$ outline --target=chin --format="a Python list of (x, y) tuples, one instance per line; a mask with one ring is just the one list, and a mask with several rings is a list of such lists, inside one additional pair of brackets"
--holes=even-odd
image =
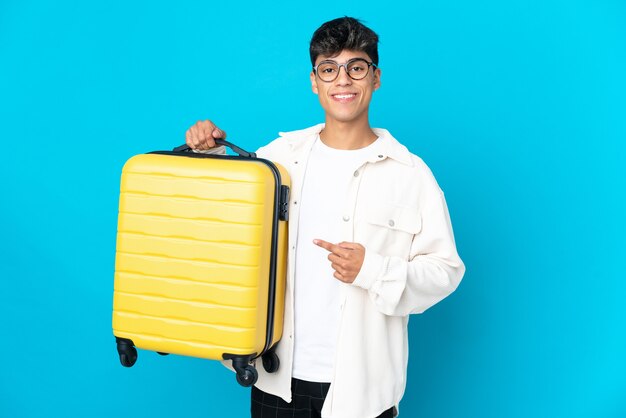
[(348, 115), (344, 114), (329, 114), (330, 119), (343, 123), (347, 123), (354, 122), (358, 121), (361, 117), (363, 115), (357, 114), (359, 115), (351, 114)]

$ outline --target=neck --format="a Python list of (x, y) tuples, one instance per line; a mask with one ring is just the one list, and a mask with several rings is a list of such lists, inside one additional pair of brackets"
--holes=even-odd
[(327, 118), (325, 127), (320, 133), (320, 138), (324, 144), (332, 148), (346, 150), (353, 150), (363, 148), (369, 145), (375, 141), (377, 137), (371, 128), (367, 119), (365, 119), (361, 122), (357, 123), (352, 122), (348, 123), (335, 120), (330, 120)]

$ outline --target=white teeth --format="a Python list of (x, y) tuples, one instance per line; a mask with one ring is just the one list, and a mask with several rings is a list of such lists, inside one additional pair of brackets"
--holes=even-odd
[(355, 94), (345, 94), (343, 95), (335, 95), (334, 97), (338, 98), (339, 99), (345, 99), (350, 98), (355, 96)]

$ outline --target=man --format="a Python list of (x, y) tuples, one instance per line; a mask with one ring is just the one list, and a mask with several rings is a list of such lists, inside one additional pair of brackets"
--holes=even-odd
[[(378, 35), (355, 19), (344, 17), (324, 23), (312, 36), (310, 52), (313, 68), (310, 74), (312, 88), (325, 112), (325, 123), (300, 131), (281, 133), (279, 138), (258, 150), (258, 156), (280, 163), (289, 171), (292, 179), (290, 207), (288, 273), (283, 337), (276, 350), (281, 362), (279, 370), (271, 375), (259, 367), (259, 378), (252, 392), (252, 417), (303, 417), (316, 416), (344, 418), (393, 417), (405, 387), (408, 356), (407, 315), (422, 312), (455, 291), (464, 273), (464, 266), (457, 253), (445, 199), (431, 172), (420, 158), (412, 154), (385, 130), (370, 128), (368, 113), (372, 94), (381, 86), (381, 71), (378, 67)], [(214, 139), (227, 135), (209, 120), (198, 122), (186, 132), (187, 145), (200, 152), (216, 152)]]

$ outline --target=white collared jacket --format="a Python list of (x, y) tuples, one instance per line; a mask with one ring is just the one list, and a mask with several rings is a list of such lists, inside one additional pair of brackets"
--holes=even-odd
[[(381, 142), (354, 173), (345, 200), (336, 203), (342, 207), (342, 240), (362, 244), (366, 249), (363, 266), (353, 284), (342, 284), (341, 313), (333, 379), (322, 410), (322, 416), (330, 418), (364, 418), (375, 417), (400, 402), (405, 390), (408, 358), (408, 314), (423, 312), (447, 296), (457, 288), (465, 270), (464, 264), (457, 253), (450, 220), (444, 196), (430, 170), (420, 158), (412, 154), (384, 129), (373, 129)], [(256, 387), (291, 402), (291, 376), (293, 356), (293, 304), (295, 245), (298, 238), (299, 208), (296, 202), (300, 199), (308, 158), (313, 144), (324, 125), (320, 124), (307, 129), (280, 134), (279, 138), (258, 150), (257, 155), (280, 164), (289, 171), (292, 184), (289, 212), (289, 250), (283, 338), (275, 348), (280, 361), (279, 371), (270, 374), (258, 366), (259, 377)]]

